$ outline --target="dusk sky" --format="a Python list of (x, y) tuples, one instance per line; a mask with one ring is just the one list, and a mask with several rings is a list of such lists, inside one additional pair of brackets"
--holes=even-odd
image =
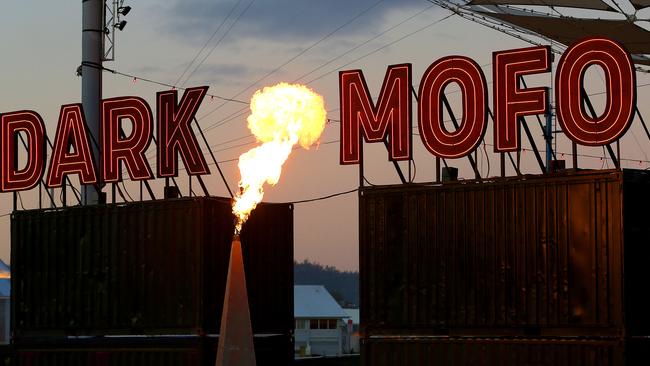
[[(105, 67), (180, 87), (209, 85), (208, 93), (246, 101), (257, 89), (284, 81), (306, 84), (324, 97), (329, 118), (339, 120), (338, 70), (362, 69), (372, 94), (377, 97), (387, 65), (409, 62), (413, 64), (413, 82), (416, 88), (424, 71), (436, 59), (449, 55), (467, 55), (482, 66), (488, 83), (492, 80), (491, 58), (494, 51), (531, 45), (458, 17), (424, 0), (329, 0), (210, 0), (128, 1), (124, 3), (132, 7), (125, 30), (117, 34), (115, 61), (104, 63)], [(34, 109), (44, 118), (49, 136), (54, 136), (60, 105), (81, 102), (81, 79), (74, 74), (81, 61), (81, 1), (12, 1), (4, 4), (0, 33), (1, 56), (0, 83), (0, 113), (23, 109)], [(358, 270), (358, 197), (353, 193), (326, 200), (295, 205), (295, 260), (308, 259), (347, 270)], [(294, 151), (285, 166), (279, 184), (267, 190), (265, 201), (284, 202), (315, 198), (353, 189), (358, 186), (358, 167), (339, 165), (339, 123), (327, 125), (318, 148)], [(218, 160), (225, 161), (221, 166), (231, 187), (236, 187), (239, 178), (235, 158), (256, 144), (246, 125), (245, 104), (227, 103), (207, 97), (197, 115)], [(144, 98), (155, 108), (155, 93), (166, 87), (104, 72), (104, 97), (135, 95)], [(647, 169), (650, 147), (640, 123), (636, 121), (621, 142), (623, 167)], [(365, 145), (366, 178), (373, 184), (399, 183), (383, 144)], [(10, 216), (13, 195), (4, 192), (0, 199), (0, 258), (9, 263), (10, 251)], [(413, 135), (417, 182), (434, 181), (434, 159), (424, 148), (418, 135)], [(492, 147), (492, 127), (490, 122), (478, 159), (482, 176), (499, 175), (498, 158)], [(600, 168), (613, 165), (603, 157), (603, 148), (580, 148), (580, 153), (592, 156), (579, 158), (582, 167)], [(649, 117), (648, 94), (649, 74), (637, 72), (638, 102), (641, 112)], [(212, 195), (226, 196), (227, 192), (214, 165), (210, 165), (212, 174), (205, 179)], [(589, 93), (601, 93), (605, 87), (599, 70), (589, 70), (586, 85)], [(522, 152), (523, 172), (539, 174), (532, 152)], [(21, 194), (24, 208), (38, 208), (37, 193), (36, 189)], [(570, 166), (570, 146), (566, 137), (559, 136), (557, 149)], [(552, 74), (529, 78), (529, 86), (551, 86)], [(462, 178), (473, 178), (465, 158), (450, 163), (461, 168)], [(455, 109), (460, 111), (461, 101), (453, 86), (448, 89)], [(138, 185), (124, 179), (131, 196), (137, 199)], [(187, 176), (181, 171), (179, 180), (183, 194), (187, 194)], [(155, 172), (155, 146), (151, 144), (148, 155)], [(152, 182), (158, 196), (162, 196), (162, 180)], [(539, 129), (533, 126), (538, 146), (543, 143)], [(602, 108), (602, 94), (594, 97), (598, 108)], [(216, 34), (201, 53), (197, 54), (212, 34)], [(627, 9), (632, 9), (626, 1), (618, 1)]]

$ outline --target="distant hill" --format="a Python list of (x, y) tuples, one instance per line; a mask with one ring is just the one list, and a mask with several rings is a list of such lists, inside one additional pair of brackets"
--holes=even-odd
[(355, 307), (359, 305), (359, 276), (358, 272), (346, 271), (341, 271), (332, 266), (326, 266), (306, 260), (302, 262), (294, 262), (294, 285), (323, 285), (342, 306)]

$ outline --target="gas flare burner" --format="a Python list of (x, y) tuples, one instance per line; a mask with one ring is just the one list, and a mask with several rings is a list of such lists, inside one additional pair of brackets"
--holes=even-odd
[(253, 336), (250, 316), (242, 251), (240, 236), (240, 230), (236, 230), (232, 239), (228, 274), (224, 299), (217, 353), (216, 366), (228, 366), (232, 365), (245, 366), (255, 366), (256, 362), (253, 343)]

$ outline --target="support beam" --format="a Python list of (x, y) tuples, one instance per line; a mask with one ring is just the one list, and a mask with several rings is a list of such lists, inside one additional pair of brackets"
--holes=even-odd
[(177, 189), (178, 191), (179, 197), (183, 197), (182, 193), (178, 184), (175, 178), (176, 177), (171, 177), (171, 179), (174, 185)]
[[(501, 170), (501, 176), (505, 178), (505, 155), (506, 153), (500, 153), (501, 157), (500, 156)], [(510, 152), (507, 152), (507, 154), (512, 165), (517, 175), (521, 175), (521, 173), (514, 160)], [(489, 116), (492, 120), (494, 125), (494, 123), (496, 123), (492, 112), (488, 107), (487, 111)]]
[(121, 189), (117, 183), (114, 183), (114, 185), (117, 189), (119, 196), (122, 198), (123, 202), (127, 202), (127, 200), (124, 194)]
[(650, 133), (642, 115), (639, 110), (637, 106), (635, 106), (635, 111), (640, 121), (648, 139), (650, 140)]
[[(550, 98), (551, 97), (547, 98), (548, 102), (546, 117), (546, 125), (543, 124), (539, 115), (535, 115), (539, 126), (543, 134), (546, 146), (546, 172), (550, 172), (550, 161), (557, 158), (553, 149), (552, 144), (553, 135), (552, 132), (552, 115), (550, 102)], [(524, 88), (528, 88), (524, 78), (520, 77), (519, 79), (522, 84)]]
[[(453, 124), (456, 129), (460, 127), (458, 122), (447, 98), (443, 93), (442, 97), (442, 101), (444, 106), (451, 118)], [(471, 166), (475, 173), (475, 178), (477, 179), (481, 179), (481, 177), (480, 173), (476, 164), (476, 162), (470, 152), (467, 156)]]
[[(392, 162), (397, 173), (403, 185), (407, 183), (407, 181), (402, 171), (400, 166), (399, 166), (398, 162), (393, 160)], [(389, 150), (389, 146), (387, 141), (385, 140), (384, 139), (384, 144), (387, 150)]]
[(154, 193), (150, 185), (146, 181), (145, 186), (149, 195), (152, 200), (155, 200), (156, 198)]
[[(39, 186), (39, 209), (41, 206), (40, 202), (41, 194), (41, 187), (43, 187), (50, 198), (52, 207), (57, 207), (54, 200), (53, 191), (49, 191), (46, 186), (43, 178), (40, 179)], [(27, 145), (22, 135), (18, 134), (21, 142), (24, 148), (27, 149)], [(78, 203), (81, 203), (81, 196), (77, 194), (77, 192), (73, 190)], [(64, 184), (71, 184), (68, 177), (65, 176)], [(46, 137), (47, 142), (51, 148), (52, 146), (50, 140)], [(17, 146), (17, 144), (14, 145)]]
[(197, 179), (204, 193), (205, 197), (209, 197), (210, 195), (208, 190), (201, 176), (199, 175), (198, 174)]
[(217, 168), (220, 175), (224, 184), (226, 187), (231, 198), (234, 198), (233, 192), (229, 186), (227, 181), (219, 165), (205, 136), (203, 131), (200, 126), (195, 116), (194, 119), (195, 123), (206, 146), (209, 152), (213, 162)]
[(546, 171), (546, 168), (540, 154), (533, 137), (531, 133), (530, 129), (526, 123), (524, 117), (520, 117), (519, 116), (518, 121), (522, 126), (530, 143), (535, 156), (543, 175)]
[(364, 163), (363, 148), (361, 145), (360, 155), (361, 153), (361, 158), (359, 164), (359, 186), (360, 188), (364, 186), (365, 181), (364, 170)]
[[(145, 186), (151, 199), (154, 200), (156, 199), (152, 189), (149, 182), (147, 180), (143, 180), (142, 179), (141, 184), (144, 183)], [(126, 135), (120, 125), (119, 127), (119, 132), (121, 140), (126, 138)], [(155, 143), (156, 143), (155, 138), (153, 138), (154, 142)]]
[(578, 169), (578, 159), (577, 144), (574, 142), (572, 142), (572, 158), (573, 164), (572, 164), (574, 169)]
[(501, 177), (505, 177), (506, 176), (505, 161), (505, 155), (504, 153), (500, 153), (500, 173)]
[[(581, 91), (582, 100), (589, 112), (591, 118), (595, 119), (598, 117), (593, 105), (588, 95), (582, 86)], [(606, 147), (609, 154), (616, 168), (620, 170), (620, 163), (618, 157), (609, 143)]]

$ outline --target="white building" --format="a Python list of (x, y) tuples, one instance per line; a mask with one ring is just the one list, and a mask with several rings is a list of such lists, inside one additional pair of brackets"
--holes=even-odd
[(343, 310), (349, 315), (344, 321), (347, 325), (348, 330), (346, 336), (344, 340), (344, 352), (352, 354), (360, 354), (360, 337), (359, 333), (360, 317), (360, 309), (344, 308)]
[(10, 268), (0, 259), (0, 344), (8, 344), (10, 341), (10, 294), (11, 290), (10, 275)]
[(295, 350), (301, 356), (318, 355), (333, 356), (342, 354), (344, 349), (343, 334), (347, 332), (347, 325), (342, 321), (349, 316), (323, 286), (308, 286), (294, 286)]

